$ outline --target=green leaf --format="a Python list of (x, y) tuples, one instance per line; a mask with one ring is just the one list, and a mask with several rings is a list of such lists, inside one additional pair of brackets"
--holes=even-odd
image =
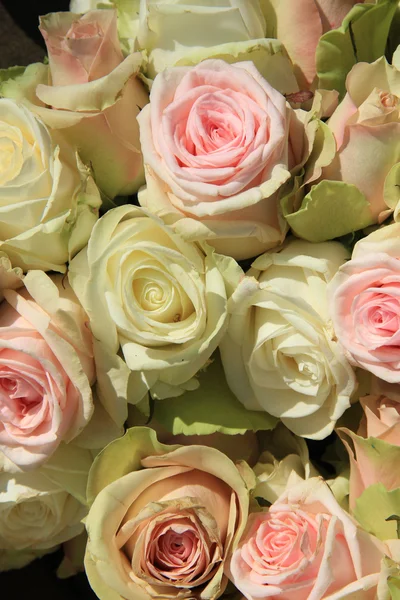
[(226, 381), (219, 355), (218, 353), (211, 364), (199, 376), (200, 385), (198, 389), (185, 393), (180, 397), (155, 402), (154, 419), (175, 435), (183, 434), (188, 435), (206, 435), (219, 432), (231, 435), (241, 434), (249, 430), (253, 431), (273, 429), (279, 420), (265, 412), (249, 411), (243, 406), (229, 388)]
[(400, 509), (400, 487), (389, 492), (381, 482), (367, 487), (358, 499), (357, 499), (353, 514), (362, 527), (380, 539), (385, 540), (397, 538), (397, 528), (395, 520), (386, 520)]
[(311, 188), (310, 192), (304, 197), (300, 209), (296, 212), (285, 216), (293, 232), (299, 237), (312, 242), (322, 242), (342, 236), (371, 225), (373, 221), (368, 202), (360, 190), (354, 185), (338, 181), (324, 180)]
[(0, 83), (3, 82), (14, 79), (19, 76), (23, 75), (25, 71), (26, 67), (18, 66), (14, 66), (6, 69), (0, 69)]
[(320, 38), (316, 52), (317, 73), (319, 78), (319, 87), (325, 89), (335, 89), (339, 91), (341, 98), (345, 93), (345, 79), (352, 67), (358, 62), (372, 62), (384, 54), (391, 24), (397, 8), (398, 0), (378, 0), (376, 4), (356, 4), (350, 11), (339, 28), (326, 33)]

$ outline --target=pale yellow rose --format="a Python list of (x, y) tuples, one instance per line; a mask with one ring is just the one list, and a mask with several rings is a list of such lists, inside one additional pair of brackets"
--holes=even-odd
[(194, 389), (198, 384), (193, 378), (206, 363), (217, 346), (226, 328), (227, 320), (227, 296), (223, 277), (210, 249), (203, 253), (195, 244), (186, 242), (160, 220), (142, 209), (129, 205), (109, 210), (99, 221), (86, 247), (70, 264), (70, 282), (88, 315), (93, 336), (112, 354), (117, 355), (120, 348), (129, 368), (139, 376), (134, 393), (137, 402), (149, 388), (156, 397), (174, 396), (186, 389)]
[(99, 194), (92, 178), (73, 151), (60, 137), (53, 133), (28, 109), (11, 100), (3, 98), (0, 102), (0, 249), (8, 254), (14, 266), (25, 270), (33, 268), (65, 272), (65, 262), (85, 245), (98, 215), (98, 210), (101, 203)]

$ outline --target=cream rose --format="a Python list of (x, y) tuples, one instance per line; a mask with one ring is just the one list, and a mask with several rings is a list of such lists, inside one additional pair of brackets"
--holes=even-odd
[(87, 507), (57, 484), (52, 482), (39, 470), (32, 473), (0, 473), (0, 554), (4, 551), (4, 563), (17, 560), (16, 552), (20, 553), (20, 558), (26, 562), (33, 560), (36, 556), (79, 534), (83, 529), (82, 518), (87, 514)]
[(198, 384), (190, 379), (203, 367), (217, 346), (225, 330), (227, 321), (227, 300), (224, 280), (210, 251), (204, 253), (194, 244), (186, 242), (157, 218), (134, 206), (123, 206), (109, 211), (99, 220), (87, 247), (70, 263), (70, 278), (72, 286), (88, 315), (94, 337), (115, 354), (121, 349), (128, 367), (134, 371), (142, 373), (143, 386), (142, 395), (148, 388), (159, 398), (178, 394), (185, 389), (191, 389)]
[(319, 478), (313, 478), (292, 486), (265, 512), (250, 515), (246, 531), (226, 568), (229, 577), (248, 600), (271, 597), (286, 600), (312, 599), (317, 600), (338, 600), (344, 598), (374, 598), (380, 576), (381, 562), (388, 550), (383, 543), (358, 527), (353, 519), (341, 509), (325, 482)]
[(327, 284), (348, 255), (343, 246), (335, 242), (315, 244), (295, 240), (288, 243), (280, 252), (264, 254), (256, 260), (229, 300), (228, 307), (230, 318), (228, 330), (220, 345), (222, 360), (229, 387), (248, 409), (265, 411), (280, 418), (286, 426), (298, 435), (315, 439), (322, 439), (331, 433), (337, 420), (350, 405), (350, 398), (356, 386), (355, 375), (334, 338), (328, 310)]
[(249, 504), (249, 493), (244, 480), (235, 464), (217, 449), (201, 446), (168, 446), (158, 443), (152, 430), (137, 427), (129, 430), (125, 436), (109, 445), (97, 458), (91, 471), (88, 485), (89, 501), (93, 501), (87, 518), (88, 542), (85, 561), (86, 572), (92, 587), (101, 600), (145, 600), (162, 598), (193, 598), (193, 594), (206, 600), (218, 598), (224, 590), (228, 581), (223, 574), (224, 564), (230, 552), (234, 549), (246, 523)]
[(92, 179), (72, 150), (63, 140), (52, 133), (26, 108), (9, 99), (1, 98), (0, 106), (0, 249), (8, 254), (14, 265), (25, 269), (34, 268), (64, 272), (67, 260), (85, 245), (98, 215), (98, 209), (101, 203), (98, 191)]
[[(137, 43), (140, 48), (146, 50), (149, 56), (148, 73), (153, 77), (165, 69), (185, 60), (191, 61), (198, 52), (206, 49), (215, 50), (215, 46), (236, 42), (254, 41), (265, 38), (266, 26), (259, 0), (195, 0), (190, 3), (185, 0), (141, 0), (140, 5), (139, 18), (136, 27)], [(131, 24), (133, 20), (131, 15), (125, 14)]]
[(41, 271), (31, 271), (24, 279), (24, 288), (17, 290), (3, 290), (4, 299), (0, 306), (0, 450), (14, 463), (26, 469), (31, 469), (47, 460), (63, 440), (68, 442), (76, 438), (89, 423), (94, 409), (91, 385), (96, 377), (93, 356), (92, 337), (87, 327), (87, 317), (68, 284), (59, 275), (51, 278)]
[(222, 253), (240, 259), (252, 257), (283, 241), (287, 228), (278, 210), (277, 189), (290, 178), (288, 151), (288, 132), (291, 109), (286, 106), (285, 98), (264, 79), (251, 62), (239, 62), (231, 66), (222, 60), (207, 60), (194, 67), (177, 67), (165, 70), (156, 77), (151, 91), (150, 102), (138, 116), (142, 149), (146, 171), (147, 188), (139, 193), (139, 203), (174, 225), (177, 231), (190, 240), (208, 240)]

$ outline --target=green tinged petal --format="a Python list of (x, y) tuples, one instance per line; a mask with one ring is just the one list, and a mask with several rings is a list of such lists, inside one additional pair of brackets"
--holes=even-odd
[(158, 442), (156, 432), (150, 428), (142, 427), (135, 427), (128, 430), (124, 436), (112, 442), (98, 454), (94, 462), (90, 472), (87, 490), (87, 499), (90, 506), (101, 490), (113, 482), (127, 474), (142, 469), (141, 461), (144, 457), (161, 455), (172, 451), (180, 446), (166, 445)]
[(53, 483), (59, 486), (77, 499), (77, 500), (86, 506), (86, 489), (89, 471), (93, 461), (91, 451), (80, 448), (72, 444), (61, 444), (51, 458), (41, 468), (41, 473)]
[(398, 577), (390, 577), (388, 580), (387, 584), (391, 595), (391, 600), (400, 600), (400, 578)]
[(279, 420), (265, 412), (248, 410), (241, 404), (230, 390), (226, 382), (219, 355), (214, 355), (212, 363), (200, 373), (199, 378), (200, 385), (198, 389), (185, 393), (181, 396), (163, 401), (155, 401), (154, 414), (155, 419), (169, 431), (175, 435), (206, 435), (218, 432), (233, 435), (244, 433), (249, 430), (254, 431), (273, 429)]
[(316, 52), (317, 73), (319, 78), (319, 87), (326, 89), (337, 89), (343, 98), (345, 92), (345, 82), (347, 74), (357, 62), (372, 62), (384, 54), (390, 27), (398, 5), (398, 0), (377, 0), (376, 4), (357, 4), (349, 11), (340, 28), (325, 33), (320, 39)]
[(358, 499), (357, 498), (353, 514), (362, 527), (380, 539), (385, 540), (397, 538), (397, 524), (395, 520), (385, 520), (396, 513), (400, 512), (400, 488), (390, 491), (387, 490), (381, 482), (367, 487)]
[[(293, 71), (293, 67), (282, 44), (278, 40), (272, 39), (260, 39), (256, 40), (245, 41), (222, 44), (208, 48), (197, 48), (191, 51), (185, 50), (185, 54), (175, 62), (175, 66), (194, 66), (206, 59), (220, 59), (230, 64), (245, 61), (252, 61), (258, 70), (269, 83), (276, 89), (284, 94), (289, 94), (298, 91), (298, 85)], [(150, 74), (151, 72), (151, 62), (150, 64)]]
[(312, 242), (321, 242), (333, 239), (372, 224), (373, 220), (370, 213), (369, 204), (362, 192), (354, 185), (336, 181), (324, 180), (311, 188), (310, 192), (304, 197), (300, 208), (297, 212), (284, 215), (293, 231), (297, 236)]

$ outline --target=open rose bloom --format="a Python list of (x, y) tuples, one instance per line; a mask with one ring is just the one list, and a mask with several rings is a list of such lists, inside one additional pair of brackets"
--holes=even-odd
[(390, 383), (400, 383), (400, 349), (399, 333), (400, 315), (399, 289), (400, 285), (400, 248), (399, 239), (400, 225), (396, 223), (375, 231), (356, 244), (351, 260), (341, 266), (329, 285), (330, 307), (334, 329), (340, 343), (351, 362), (371, 372), (378, 377)]
[(289, 179), (288, 136), (289, 116), (284, 97), (263, 78), (251, 62), (242, 62), (231, 65), (219, 60), (208, 60), (195, 67), (177, 67), (163, 72), (155, 79), (151, 92), (151, 102), (139, 115), (141, 142), (146, 170), (147, 189), (141, 192), (138, 199), (142, 205), (170, 221), (180, 220), (175, 227), (189, 240), (208, 240), (221, 252), (241, 259), (253, 256), (282, 242), (287, 229), (279, 217), (276, 193), (280, 186)]
[(230, 551), (234, 549), (246, 523), (249, 501), (249, 494), (244, 480), (235, 464), (218, 450), (203, 446), (166, 446), (157, 441), (153, 430), (138, 427), (128, 430), (126, 435), (108, 446), (98, 457), (91, 472), (89, 483), (89, 500), (93, 501), (86, 523), (89, 537), (85, 561), (86, 571), (93, 589), (102, 600), (146, 600), (162, 598), (199, 598), (213, 600), (221, 595), (228, 583), (223, 571), (225, 562)]
[(354, 520), (340, 508), (328, 487), (321, 478), (313, 478), (291, 486), (267, 511), (250, 515), (246, 531), (227, 568), (229, 575), (247, 600), (263, 599), (271, 597), (286, 600), (312, 599), (338, 600), (344, 598), (357, 598), (371, 600), (375, 599), (382, 558), (388, 551), (380, 541), (358, 528)]
[(55, 451), (62, 441), (68, 442), (76, 438), (90, 421), (94, 408), (91, 386), (94, 382), (95, 372), (91, 334), (86, 326), (87, 318), (69, 286), (63, 285), (61, 275), (52, 279), (40, 271), (32, 271), (24, 278), (24, 289), (3, 291), (5, 298), (0, 307), (0, 449), (12, 462), (25, 469), (32, 469), (47, 460)]

